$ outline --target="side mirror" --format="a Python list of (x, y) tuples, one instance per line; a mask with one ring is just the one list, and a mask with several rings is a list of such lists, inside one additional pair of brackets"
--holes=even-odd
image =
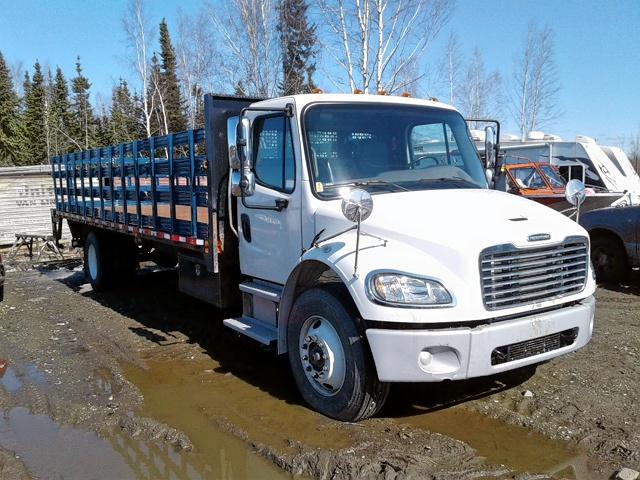
[(565, 196), (568, 202), (575, 207), (579, 207), (584, 202), (586, 194), (585, 190), (585, 186), (582, 181), (575, 179), (571, 179), (567, 184), (565, 190)]
[(245, 117), (241, 117), (236, 128), (236, 150), (239, 159), (242, 165), (251, 160), (250, 129), (250, 120)]
[(486, 126), (485, 129), (485, 155), (486, 163), (485, 167), (488, 169), (493, 169), (495, 165), (496, 161), (496, 134), (494, 128), (491, 126)]
[[(251, 141), (251, 123), (249, 119), (245, 117), (241, 117), (236, 128), (236, 132), (235, 153), (239, 161), (238, 167), (240, 170), (240, 179), (238, 184), (240, 191), (238, 195), (252, 196), (255, 190), (255, 176), (253, 172)], [(232, 177), (232, 194), (234, 190)]]

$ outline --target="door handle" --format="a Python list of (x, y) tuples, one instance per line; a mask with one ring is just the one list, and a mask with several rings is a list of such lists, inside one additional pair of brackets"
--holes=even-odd
[(250, 220), (249, 216), (245, 213), (244, 213), (242, 214), (241, 215), (241, 226), (243, 235), (245, 240), (249, 243), (251, 243), (251, 231)]
[(287, 208), (289, 202), (288, 199), (284, 199), (280, 198), (275, 200), (275, 204), (277, 211), (281, 211), (286, 208)]

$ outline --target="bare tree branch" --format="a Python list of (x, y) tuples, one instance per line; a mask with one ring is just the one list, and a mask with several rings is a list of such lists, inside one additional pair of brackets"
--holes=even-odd
[[(344, 72), (350, 89), (360, 88), (367, 94), (371, 89), (391, 93), (408, 85), (414, 84), (425, 75), (420, 71), (424, 54), (431, 42), (448, 20), (451, 9), (451, 3), (444, 0), (318, 0), (318, 7), (324, 18), (330, 35), (329, 42), (339, 60), (338, 64)], [(413, 72), (413, 78), (407, 78), (408, 72)]]
[(553, 31), (548, 27), (540, 28), (534, 24), (530, 24), (520, 54), (514, 58), (515, 73), (513, 80), (511, 111), (512, 115), (518, 126), (521, 138), (525, 138), (528, 132), (541, 129), (548, 126), (562, 114), (557, 105), (557, 97), (560, 89), (554, 57), (554, 48)]

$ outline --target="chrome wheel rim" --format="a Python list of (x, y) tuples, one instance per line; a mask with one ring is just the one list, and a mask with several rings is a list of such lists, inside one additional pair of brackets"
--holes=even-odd
[(346, 360), (341, 340), (336, 330), (328, 320), (321, 316), (311, 316), (304, 323), (300, 332), (299, 343), (299, 354), (303, 369), (308, 380), (317, 392), (325, 396), (333, 396), (337, 394), (344, 384), (346, 369)]

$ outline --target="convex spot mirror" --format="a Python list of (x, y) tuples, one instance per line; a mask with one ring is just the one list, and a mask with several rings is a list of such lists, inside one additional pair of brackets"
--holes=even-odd
[(371, 195), (366, 190), (360, 189), (352, 189), (342, 193), (342, 202), (341, 206), (342, 212), (346, 219), (355, 223), (366, 220), (371, 214), (373, 210), (373, 201)]
[(495, 166), (496, 160), (496, 153), (495, 149), (496, 145), (496, 134), (494, 128), (491, 126), (487, 126), (485, 129), (485, 150), (486, 168), (491, 169)]
[(567, 183), (565, 191), (565, 196), (568, 202), (572, 205), (576, 207), (580, 206), (584, 202), (586, 194), (585, 190), (585, 186), (582, 181), (576, 179), (572, 179)]
[(238, 117), (230, 117), (227, 121), (227, 134), (228, 154), (229, 168), (232, 170), (239, 170), (241, 167), (241, 163), (237, 153), (236, 134), (238, 123)]

